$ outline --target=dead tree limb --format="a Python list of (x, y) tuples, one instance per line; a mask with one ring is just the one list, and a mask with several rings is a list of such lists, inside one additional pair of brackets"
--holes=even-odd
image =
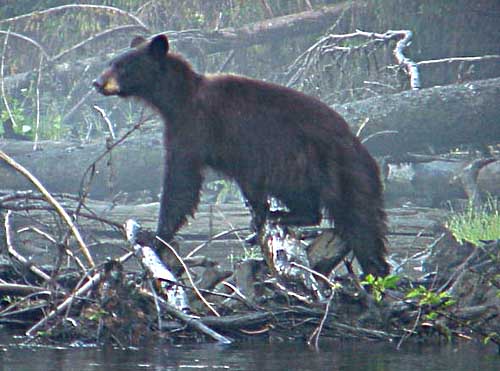
[[(308, 11), (272, 18), (246, 25), (240, 28), (226, 28), (206, 33), (186, 37), (185, 32), (178, 40), (178, 45), (179, 49), (188, 51), (193, 48), (193, 41), (200, 42), (205, 53), (216, 53), (236, 49), (245, 48), (252, 45), (284, 40), (296, 36), (301, 36), (311, 33), (319, 32), (332, 25), (341, 14), (346, 11), (363, 5), (364, 1), (347, 1), (331, 6), (325, 7), (315, 10)], [(175, 40), (176, 35), (172, 35)]]

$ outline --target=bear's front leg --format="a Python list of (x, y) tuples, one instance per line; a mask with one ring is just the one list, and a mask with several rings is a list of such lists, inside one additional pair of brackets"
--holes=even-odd
[[(178, 148), (175, 152), (171, 150), (167, 150), (160, 203), (160, 207), (157, 230), (157, 236), (167, 242), (171, 241), (178, 230), (185, 224), (188, 216), (192, 216), (197, 208), (199, 202), (202, 179), (200, 162), (195, 157), (188, 153), (185, 153)], [(161, 252), (163, 244), (157, 242), (156, 246), (160, 247)]]

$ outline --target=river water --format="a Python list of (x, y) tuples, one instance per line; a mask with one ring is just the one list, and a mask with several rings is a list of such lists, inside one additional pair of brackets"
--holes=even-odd
[(16, 340), (2, 332), (0, 328), (0, 370), (33, 371), (43, 370), (82, 371), (104, 370), (108, 371), (129, 370), (253, 370), (259, 371), (302, 370), (324, 371), (329, 370), (355, 370), (370, 371), (408, 370), (496, 371), (500, 370), (500, 359), (496, 347), (479, 345), (470, 343), (427, 345), (405, 344), (398, 352), (394, 344), (344, 341), (330, 341), (322, 343), (319, 352), (306, 347), (303, 343), (246, 343), (229, 346), (221, 346), (214, 344), (184, 345), (157, 344), (147, 347), (120, 349), (109, 347), (29, 347), (16, 344)]

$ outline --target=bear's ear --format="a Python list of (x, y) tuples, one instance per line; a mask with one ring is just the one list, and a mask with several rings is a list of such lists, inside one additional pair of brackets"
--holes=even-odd
[(139, 45), (144, 43), (147, 40), (142, 36), (137, 36), (133, 38), (130, 45), (131, 48), (135, 48)]
[(166, 35), (158, 35), (153, 38), (149, 46), (149, 50), (151, 54), (157, 58), (164, 58), (169, 49), (169, 44), (168, 39)]

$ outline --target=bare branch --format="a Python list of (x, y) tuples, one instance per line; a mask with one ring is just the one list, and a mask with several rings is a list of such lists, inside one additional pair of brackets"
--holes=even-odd
[(10, 120), (12, 123), (13, 127), (17, 127), (16, 122), (9, 105), (5, 92), (4, 70), (6, 49), (8, 41), (9, 35), (9, 31), (8, 31), (4, 40), (4, 43), (2, 53), (0, 69), (0, 85), (2, 97), (3, 102), (8, 113)]
[(7, 31), (0, 30), (0, 34), (6, 35), (6, 37), (12, 37), (21, 39), (33, 45), (38, 49), (39, 49), (46, 59), (47, 59), (51, 58), (43, 46), (33, 39), (21, 34), (7, 30)]
[(33, 265), (23, 256), (18, 253), (14, 248), (12, 244), (11, 236), (10, 219), (12, 213), (9, 209), (6, 214), (4, 220), (5, 235), (7, 250), (12, 257), (25, 266), (29, 268), (30, 271), (47, 282), (50, 281), (51, 277), (37, 267)]
[(36, 87), (36, 117), (35, 134), (34, 141), (33, 150), (36, 151), (38, 147), (39, 134), (40, 118), (40, 88), (41, 78), (42, 72), (41, 74), (43, 60), (44, 58), (43, 53), (40, 57), (38, 72)]
[(65, 50), (54, 56), (50, 58), (50, 62), (54, 62), (68, 54), (84, 46), (88, 43), (93, 42), (99, 39), (101, 39), (111, 35), (115, 33), (119, 33), (124, 31), (128, 32), (133, 31), (138, 31), (149, 32), (149, 30), (143, 26), (131, 25), (123, 25), (125, 26), (120, 26), (110, 29), (103, 31), (84, 40), (74, 45), (70, 48)]
[(193, 279), (187, 267), (182, 259), (178, 254), (176, 250), (168, 243), (161, 238), (157, 236), (156, 237), (163, 245), (167, 247), (170, 251), (176, 258), (182, 266), (191, 284), (192, 288), (200, 299), (209, 309), (212, 313), (218, 317), (220, 317), (220, 315), (217, 311), (204, 297), (199, 290), (195, 284)]
[(25, 19), (33, 17), (38, 17), (43, 16), (47, 14), (52, 14), (76, 9), (104, 11), (110, 13), (115, 13), (127, 17), (131, 19), (136, 23), (145, 29), (150, 30), (138, 17), (131, 13), (115, 7), (101, 5), (81, 4), (68, 4), (40, 11), (36, 11), (18, 16), (0, 20), (0, 24), (15, 22)]
[(95, 266), (94, 261), (86, 245), (81, 236), (79, 231), (76, 227), (71, 218), (62, 207), (59, 203), (47, 190), (34, 175), (33, 175), (25, 168), (10, 157), (0, 149), (0, 158), (29, 180), (42, 194), (45, 198), (55, 209), (67, 224), (80, 247), (80, 251), (83, 253), (91, 267)]
[(438, 59), (428, 60), (417, 62), (417, 65), (420, 66), (436, 64), (445, 63), (464, 62), (468, 62), (491, 61), (495, 61), (500, 60), (500, 55), (482, 55), (484, 56), (464, 57), (454, 57)]

